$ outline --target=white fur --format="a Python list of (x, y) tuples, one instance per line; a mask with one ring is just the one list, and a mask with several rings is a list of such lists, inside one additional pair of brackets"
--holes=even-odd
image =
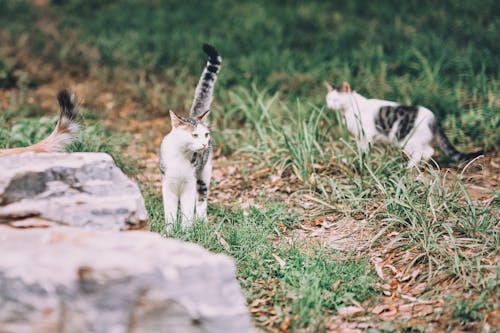
[[(368, 99), (361, 95), (355, 92), (340, 92), (336, 90), (330, 90), (326, 96), (326, 104), (329, 109), (340, 110), (344, 115), (347, 127), (350, 133), (356, 137), (362, 150), (366, 151), (371, 143), (375, 141), (392, 142), (396, 140), (395, 135), (399, 121), (395, 122), (390, 132), (387, 136), (377, 131), (375, 125), (375, 120), (380, 108), (384, 106), (396, 106), (400, 103), (377, 99)], [(416, 166), (422, 160), (427, 161), (434, 153), (431, 143), (434, 135), (431, 128), (431, 124), (435, 121), (435, 115), (428, 109), (419, 105), (418, 113), (415, 123), (415, 127), (407, 138), (397, 142), (398, 146), (402, 148), (409, 157), (409, 168)]]
[[(194, 129), (187, 125), (182, 125), (174, 126), (174, 121), (172, 121), (172, 129), (170, 133), (165, 136), (161, 144), (160, 157), (160, 164), (164, 172), (162, 179), (162, 189), (165, 217), (166, 224), (173, 224), (177, 219), (177, 213), (180, 203), (182, 226), (190, 226), (195, 218), (206, 218), (206, 200), (199, 202), (196, 187), (196, 168), (191, 162), (193, 153), (204, 149), (209, 146), (210, 133), (207, 127), (203, 124), (198, 124)], [(209, 160), (202, 171), (203, 180), (209, 185), (212, 166), (210, 155)], [(172, 119), (178, 118), (171, 113)]]

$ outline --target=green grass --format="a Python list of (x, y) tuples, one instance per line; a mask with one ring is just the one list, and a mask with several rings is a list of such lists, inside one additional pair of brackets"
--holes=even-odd
[[(12, 43), (33, 48), (35, 54), (71, 71), (80, 70), (86, 75), (97, 76), (102, 80), (124, 80), (132, 87), (130, 92), (141, 100), (148, 101), (147, 89), (156, 90), (162, 83), (176, 87), (165, 100), (165, 107), (176, 110), (189, 108), (193, 86), (204, 62), (200, 46), (205, 41), (217, 46), (223, 56), (224, 62), (218, 85), (216, 102), (217, 118), (224, 117), (230, 92), (240, 87), (249, 88), (252, 84), (269, 89), (271, 94), (278, 92), (287, 100), (294, 102), (297, 97), (322, 105), (325, 92), (321, 84), (325, 80), (349, 80), (354, 89), (367, 96), (425, 105), (442, 118), (453, 142), (467, 146), (474, 145), (493, 150), (500, 145), (499, 87), (498, 34), (500, 25), (498, 1), (488, 0), (459, 2), (451, 0), (437, 2), (407, 1), (403, 3), (387, 0), (369, 4), (363, 1), (347, 2), (310, 1), (306, 3), (291, 1), (275, 4), (263, 0), (234, 3), (227, 0), (218, 0), (200, 4), (195, 1), (108, 1), (57, 1), (49, 8), (52, 15), (59, 20), (60, 35), (41, 36), (39, 29), (31, 27), (29, 44), (16, 39)], [(18, 27), (38, 15), (22, 1), (6, 2), (0, 10), (0, 20), (18, 36)]]
[[(457, 131), (450, 137), (457, 143), (469, 136), (467, 143), (474, 143), (490, 148), (500, 145), (500, 135), (496, 129), (500, 126), (498, 77), (499, 67), (497, 56), (500, 52), (497, 41), (500, 19), (494, 14), (500, 9), (496, 1), (467, 2), (459, 4), (455, 1), (427, 2), (407, 1), (403, 4), (391, 0), (369, 5), (362, 1), (348, 4), (343, 2), (288, 2), (284, 5), (272, 4), (266, 1), (239, 2), (236, 6), (231, 1), (220, 0), (202, 4), (191, 1), (178, 2), (170, 1), (148, 4), (135, 1), (122, 1), (98, 6), (69, 1), (58, 10), (65, 13), (61, 22), (61, 26), (78, 26), (81, 31), (81, 37), (96, 47), (103, 63), (110, 66), (137, 66), (145, 70), (167, 71), (166, 76), (175, 75), (176, 85), (198, 75), (201, 61), (199, 48), (202, 42), (209, 41), (218, 47), (225, 60), (219, 84), (219, 92), (239, 86), (248, 87), (253, 83), (270, 88), (272, 93), (278, 91), (291, 99), (307, 97), (317, 103), (323, 100), (324, 91), (320, 83), (326, 79), (349, 80), (357, 91), (369, 96), (425, 105), (447, 120), (445, 124)], [(186, 107), (191, 98), (186, 98), (181, 105), (168, 105), (172, 108)], [(168, 72), (175, 67), (177, 72)]]
[(453, 315), (454, 319), (460, 320), (463, 324), (467, 323), (481, 320), (483, 319), (483, 315), (481, 311), (484, 307), (485, 297), (484, 298), (485, 293), (483, 293), (475, 300), (462, 300), (455, 302), (453, 306), (454, 310)]
[[(274, 307), (278, 317), (274, 322), (278, 324), (285, 320), (285, 316), (299, 315), (292, 323), (293, 328), (302, 328), (309, 332), (316, 332), (325, 318), (334, 313), (341, 306), (351, 305), (353, 300), (361, 303), (373, 294), (374, 275), (367, 270), (367, 260), (344, 259), (339, 261), (333, 252), (319, 245), (303, 244), (299, 241), (290, 243), (285, 236), (296, 226), (298, 217), (293, 215), (280, 205), (270, 205), (263, 210), (252, 207), (245, 211), (218, 207), (209, 207), (210, 223), (199, 221), (192, 228), (184, 229), (178, 225), (170, 232), (165, 231), (161, 198), (150, 193), (146, 198), (152, 230), (175, 238), (198, 243), (210, 250), (228, 255), (234, 258), (237, 266), (240, 282), (250, 303), (256, 300), (271, 297), (267, 305)], [(256, 322), (263, 322), (270, 318), (267, 314), (256, 318)], [(339, 280), (344, 281), (335, 292), (331, 287)], [(282, 267), (276, 256), (285, 261)]]

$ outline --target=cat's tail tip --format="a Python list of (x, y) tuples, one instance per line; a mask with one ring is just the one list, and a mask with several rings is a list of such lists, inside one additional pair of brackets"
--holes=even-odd
[(209, 59), (212, 63), (219, 64), (220, 64), (222, 60), (218, 52), (215, 48), (215, 47), (209, 44), (205, 43), (204, 43), (202, 47), (203, 51), (208, 55)]
[(61, 118), (64, 118), (71, 122), (75, 120), (78, 114), (76, 106), (77, 102), (76, 94), (67, 89), (62, 89), (57, 93), (57, 98), (60, 108)]
[(77, 120), (78, 113), (77, 102), (77, 98), (75, 93), (67, 89), (60, 89), (57, 95), (57, 99), (59, 104), (60, 110), (60, 115), (58, 123), (56, 129), (56, 134), (66, 134), (67, 138), (63, 141), (71, 141), (78, 131), (79, 127)]
[(484, 150), (480, 150), (475, 152), (469, 153), (461, 153), (457, 161), (455, 162), (462, 162), (471, 160), (483, 155), (485, 154)]

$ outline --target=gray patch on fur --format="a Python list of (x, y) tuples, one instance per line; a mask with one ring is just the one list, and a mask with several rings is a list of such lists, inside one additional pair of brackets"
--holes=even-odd
[(415, 122), (418, 115), (419, 107), (417, 106), (407, 106), (400, 105), (396, 106), (387, 106), (381, 107), (375, 121), (375, 125), (378, 131), (386, 135), (391, 131), (395, 123), (399, 120), (398, 126), (395, 133), (396, 137), (399, 141), (407, 137), (411, 132), (415, 126)]

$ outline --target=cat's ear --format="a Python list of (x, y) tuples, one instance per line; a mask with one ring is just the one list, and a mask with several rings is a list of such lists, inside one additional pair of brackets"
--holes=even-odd
[(341, 90), (339, 91), (346, 93), (351, 93), (351, 88), (349, 83), (345, 81), (342, 83)]
[(172, 128), (176, 128), (180, 126), (187, 125), (184, 121), (179, 118), (173, 111), (169, 110), (170, 117), (171, 121)]
[(329, 83), (325, 81), (324, 84), (328, 91), (329, 92), (335, 90), (334, 86)]
[(208, 124), (208, 115), (210, 111), (210, 109), (204, 112), (204, 113), (197, 117), (198, 121), (199, 121), (204, 124)]

